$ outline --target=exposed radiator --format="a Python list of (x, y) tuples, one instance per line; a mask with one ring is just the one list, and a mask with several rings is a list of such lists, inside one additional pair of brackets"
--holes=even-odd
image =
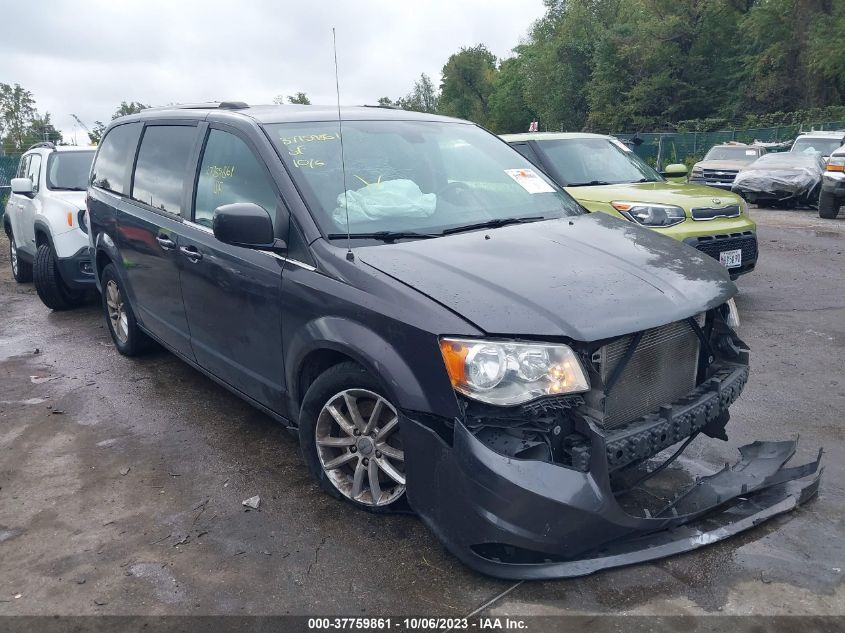
[[(633, 355), (603, 403), (603, 427), (616, 428), (683, 397), (695, 387), (700, 341), (688, 322), (684, 320), (672, 323), (645, 331)], [(616, 340), (600, 349), (597, 355), (602, 378), (605, 384), (617, 365), (623, 358), (634, 335), (629, 335)], [(699, 324), (703, 324), (704, 314), (698, 317)]]

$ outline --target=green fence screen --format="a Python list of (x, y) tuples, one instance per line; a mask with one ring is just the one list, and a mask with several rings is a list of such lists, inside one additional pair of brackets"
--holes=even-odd
[(707, 151), (715, 145), (732, 141), (748, 143), (756, 141), (771, 143), (787, 142), (792, 140), (801, 133), (810, 130), (836, 130), (845, 129), (845, 121), (828, 121), (815, 123), (765, 128), (757, 128), (708, 132), (656, 133), (623, 133), (614, 135), (623, 140), (639, 139), (643, 142), (633, 145), (634, 152), (650, 164), (659, 168), (672, 163), (684, 163), (688, 165), (701, 159)]
[(3, 215), (10, 190), (10, 182), (17, 170), (20, 160), (20, 155), (0, 155), (0, 218)]

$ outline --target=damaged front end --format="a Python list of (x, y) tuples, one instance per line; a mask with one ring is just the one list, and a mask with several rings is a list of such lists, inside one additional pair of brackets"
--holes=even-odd
[[(741, 460), (710, 476), (649, 486), (675, 472), (665, 469), (698, 434), (725, 440), (730, 406), (742, 391), (748, 377), (748, 350), (728, 325), (728, 304), (699, 316), (638, 333), (582, 345), (571, 344), (589, 374), (591, 389), (579, 395), (551, 396), (515, 407), (497, 407), (463, 398), (463, 417), (449, 421), (411, 412), (401, 414), (403, 442), (416, 448), (406, 459), (408, 502), (454, 554), (474, 569), (493, 576), (516, 579), (572, 577), (688, 551), (725, 538), (793, 508), (812, 497), (818, 489), (821, 457), (804, 466), (786, 467), (796, 448), (796, 442), (755, 442), (740, 449)], [(657, 454), (679, 443), (681, 447), (655, 467), (645, 468)]]

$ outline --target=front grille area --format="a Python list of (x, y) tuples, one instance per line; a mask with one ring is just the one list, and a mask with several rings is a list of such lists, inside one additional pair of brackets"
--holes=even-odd
[(700, 176), (706, 180), (710, 180), (720, 182), (725, 182), (732, 183), (737, 175), (738, 170), (722, 169), (703, 169)]
[(743, 266), (756, 260), (758, 255), (757, 239), (751, 231), (726, 235), (720, 235), (697, 238), (696, 241), (687, 240), (689, 243), (702, 252), (718, 260), (720, 252), (729, 250), (738, 249), (742, 249), (742, 260)]
[[(605, 396), (603, 406), (603, 427), (614, 429), (681, 398), (695, 388), (700, 340), (688, 322), (683, 320), (645, 331), (636, 349), (618, 380)], [(605, 384), (613, 373), (615, 368), (625, 355), (634, 335), (629, 335), (616, 340), (603, 347), (599, 352), (600, 373)]]
[(692, 208), (692, 216), (694, 220), (710, 220), (723, 217), (728, 218), (738, 217), (741, 211), (739, 205), (730, 205), (725, 207), (715, 208)]

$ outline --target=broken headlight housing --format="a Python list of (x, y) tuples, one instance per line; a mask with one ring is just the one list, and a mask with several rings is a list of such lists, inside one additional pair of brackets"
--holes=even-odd
[(493, 340), (444, 338), (439, 343), (449, 377), (455, 390), (470, 398), (493, 405), (510, 406), (524, 403), (544, 396), (577, 393), (589, 390), (589, 382), (577, 356), (568, 345)]
[(668, 227), (682, 222), (687, 218), (683, 209), (677, 206), (654, 203), (645, 203), (621, 201), (614, 201), (610, 204), (627, 219), (648, 227)]

